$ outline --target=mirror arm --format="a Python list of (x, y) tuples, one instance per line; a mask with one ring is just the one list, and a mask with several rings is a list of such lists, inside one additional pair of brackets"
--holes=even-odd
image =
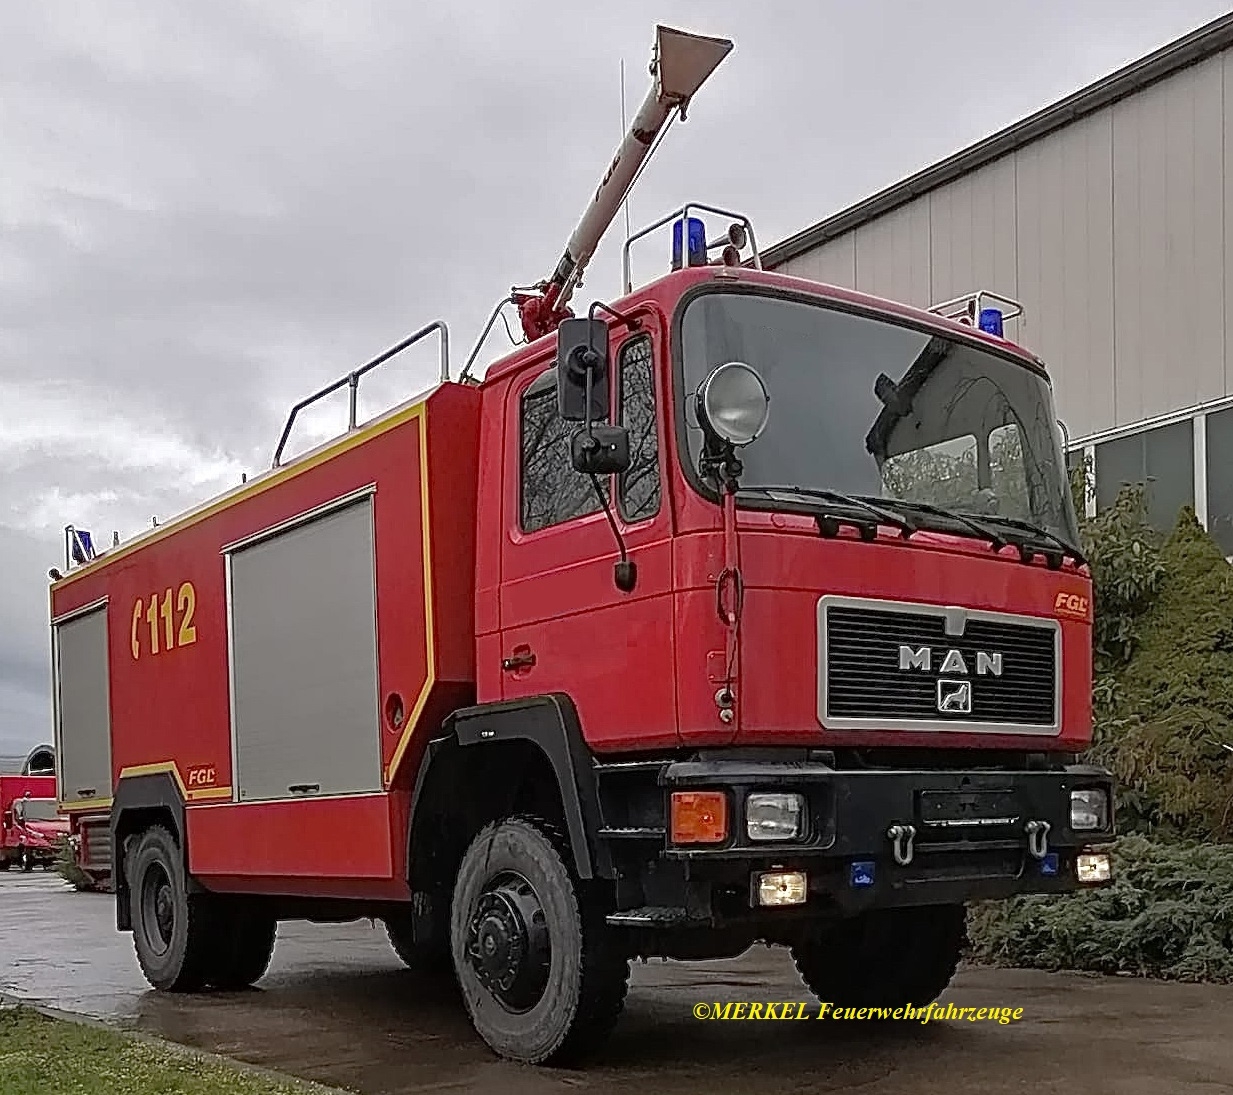
[[(626, 593), (632, 592), (637, 582), (637, 564), (629, 560), (625, 543), (612, 511), (611, 501), (604, 493), (595, 472), (591, 472), (589, 476), (618, 547), (620, 558), (614, 567), (614, 583), (619, 590)], [(584, 421), (587, 445), (591, 452), (600, 447), (592, 432), (591, 413), (591, 400), (595, 353), (594, 349), (587, 344), (591, 358), (586, 367), (585, 401), (586, 415)]]

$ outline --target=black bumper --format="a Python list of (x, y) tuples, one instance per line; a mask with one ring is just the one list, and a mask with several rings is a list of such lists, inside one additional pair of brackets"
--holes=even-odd
[[(658, 780), (665, 833), (655, 861), (644, 868), (640, 906), (675, 910), (672, 919), (710, 920), (789, 913), (789, 909), (761, 909), (756, 902), (757, 874), (770, 870), (803, 871), (807, 875), (808, 901), (797, 912), (835, 912), (846, 915), (872, 908), (966, 902), (1029, 893), (1059, 893), (1086, 887), (1076, 877), (1075, 860), (1082, 851), (1108, 843), (1113, 835), (1113, 778), (1105, 769), (1081, 765), (1045, 770), (838, 769), (808, 760), (796, 763), (709, 760), (669, 763), (659, 770)], [(674, 791), (722, 791), (727, 799), (728, 839), (711, 845), (672, 843), (669, 802)], [(805, 835), (788, 842), (754, 841), (746, 833), (745, 800), (750, 792), (796, 792), (805, 802)], [(1070, 829), (1070, 792), (1089, 788), (1104, 789), (1109, 805), (1109, 826), (1100, 831)]]

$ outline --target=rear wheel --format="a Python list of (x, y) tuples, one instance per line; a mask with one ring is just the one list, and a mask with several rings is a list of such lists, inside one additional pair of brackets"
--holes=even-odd
[(948, 985), (956, 969), (964, 940), (965, 910), (962, 904), (876, 910), (842, 922), (821, 936), (797, 943), (791, 950), (804, 984), (821, 1000), (831, 1002), (837, 1007), (879, 1007), (922, 1006), (935, 1000)]
[(456, 880), (451, 920), (451, 945), (454, 967), (468, 1013), (479, 1034), (496, 1053), (521, 1062), (562, 1064), (579, 1059), (605, 1039), (619, 1016), (627, 990), (629, 965), (604, 922), (603, 910), (588, 899), (565, 862), (563, 837), (538, 818), (511, 818), (484, 827), (464, 855)]
[(383, 919), (387, 936), (394, 951), (408, 969), (425, 976), (440, 976), (451, 971), (448, 920), (434, 912), (417, 914), (411, 907)]
[(155, 826), (141, 833), (127, 857), (127, 874), (131, 920), (136, 954), (143, 973), (151, 986), (164, 991), (187, 992), (197, 991), (205, 985), (210, 963), (217, 960), (216, 922), (208, 895), (187, 893), (187, 875), (178, 843), (166, 828)]
[(230, 906), (221, 906), (218, 911), (216, 929), (220, 938), (206, 979), (210, 985), (222, 991), (236, 991), (250, 987), (266, 973), (273, 955), (277, 931), (277, 923), (274, 918), (240, 904), (241, 899), (232, 898)]

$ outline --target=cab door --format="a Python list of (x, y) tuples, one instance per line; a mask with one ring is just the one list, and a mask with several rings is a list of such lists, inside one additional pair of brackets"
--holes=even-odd
[(570, 440), (582, 424), (561, 419), (557, 412), (556, 371), (551, 360), (512, 383), (505, 408), (504, 539), (500, 602), (503, 699), (513, 699), (564, 691), (574, 699), (588, 743), (606, 750), (677, 744), (671, 546), (672, 523), (664, 467), (667, 370), (662, 367), (663, 327), (656, 312), (635, 312), (642, 328), (633, 331), (614, 323), (610, 346), (611, 414), (630, 430), (631, 466), (626, 473), (597, 480), (637, 570), (637, 586), (627, 594), (616, 587), (613, 567), (621, 556), (593, 479), (572, 469)]

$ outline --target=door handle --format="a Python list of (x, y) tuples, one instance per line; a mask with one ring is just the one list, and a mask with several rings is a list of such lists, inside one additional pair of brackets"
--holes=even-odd
[(306, 784), (301, 784), (289, 785), (288, 790), (293, 794), (305, 794), (318, 792), (321, 789), (319, 784)]
[(537, 663), (536, 655), (528, 648), (517, 648), (513, 654), (502, 660), (502, 667), (505, 672), (513, 672), (532, 667)]
[(97, 789), (92, 787), (90, 788), (86, 788), (76, 789), (77, 795), (82, 798), (88, 798), (93, 796)]

